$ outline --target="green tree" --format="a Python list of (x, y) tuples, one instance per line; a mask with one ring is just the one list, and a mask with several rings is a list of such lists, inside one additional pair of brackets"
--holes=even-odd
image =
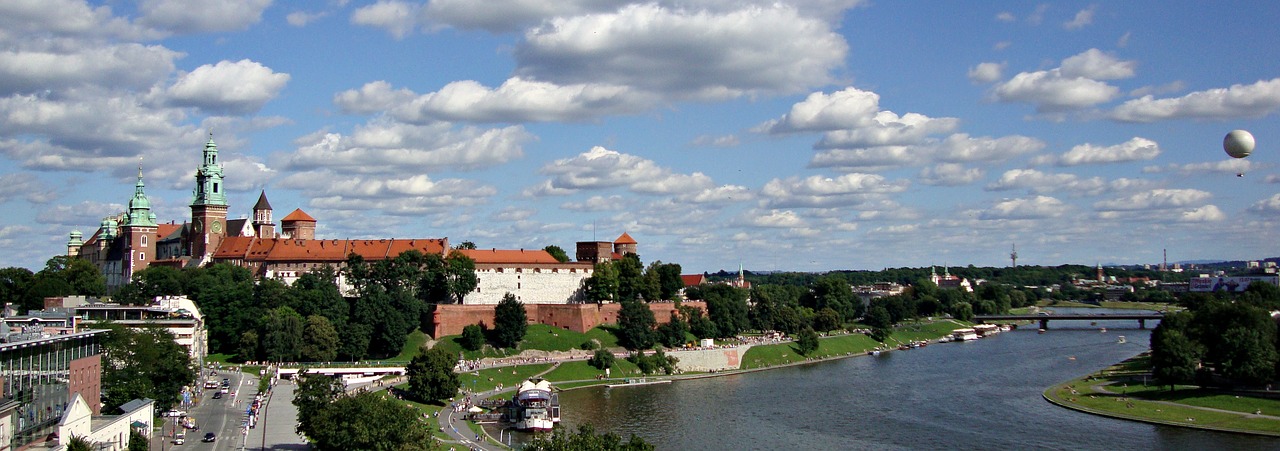
[(130, 283), (120, 287), (112, 297), (117, 302), (128, 305), (149, 305), (157, 296), (172, 296), (184, 294), (184, 276), (181, 270), (166, 266), (151, 266), (133, 274)]
[(34, 277), (34, 273), (28, 269), (19, 267), (7, 267), (0, 270), (0, 302), (7, 303), (13, 303), (17, 305), (22, 305), (24, 295)]
[(127, 447), (127, 451), (148, 451), (150, 447), (149, 444), (149, 440), (135, 428), (131, 428)]
[(493, 333), (495, 344), (500, 347), (507, 348), (516, 348), (525, 335), (528, 321), (524, 305), (518, 301), (512, 293), (506, 293), (495, 308), (495, 321)]
[(801, 355), (808, 355), (818, 349), (819, 345), (819, 338), (817, 333), (810, 327), (805, 327), (796, 337), (796, 351)]
[(656, 320), (652, 311), (642, 302), (634, 300), (624, 300), (618, 317), (618, 333), (619, 344), (627, 349), (636, 350), (652, 348), (655, 342), (654, 331)]
[(464, 241), (455, 246), (455, 249), (466, 250), (473, 250), (477, 249), (476, 243), (469, 241)]
[(458, 253), (451, 253), (445, 258), (446, 268), (446, 276), (448, 291), (457, 304), (461, 304), (466, 295), (474, 291), (478, 283), (478, 278), (475, 273), (475, 262), (470, 258), (460, 252)]
[(465, 350), (476, 351), (482, 348), (485, 343), (485, 332), (483, 327), (478, 324), (472, 324), (464, 327), (463, 331), (460, 338), (460, 344)]
[(618, 283), (619, 285), (618, 272), (615, 266), (608, 262), (594, 264), (592, 276), (583, 281), (583, 290), (587, 301), (602, 304), (606, 302), (613, 302), (617, 297)]
[(304, 334), (305, 320), (291, 308), (282, 306), (271, 310), (263, 320), (263, 328), (261, 332), (263, 356), (269, 361), (276, 362), (290, 362), (297, 361), (304, 342)]
[(239, 341), (239, 347), (236, 355), (243, 361), (260, 360), (259, 350), (261, 345), (258, 333), (253, 330), (243, 331)]
[(592, 426), (584, 424), (579, 426), (577, 433), (571, 433), (563, 429), (556, 429), (549, 435), (538, 435), (522, 449), (528, 451), (651, 451), (657, 449), (633, 434), (625, 443), (618, 435), (611, 433), (597, 434)]
[(417, 411), (395, 400), (374, 392), (365, 392), (357, 394), (340, 396), (310, 415), (307, 436), (313, 449), (320, 451), (336, 450), (413, 451), (435, 449), (435, 442)]
[(182, 387), (194, 383), (197, 374), (186, 349), (175, 343), (172, 333), (160, 328), (130, 329), (108, 323), (99, 325), (108, 330), (102, 342), (102, 374), (101, 379), (104, 410), (111, 410), (133, 399), (151, 398), (155, 400), (158, 407), (164, 409), (177, 404)]
[(675, 300), (684, 286), (684, 282), (682, 276), (682, 266), (676, 263), (660, 263), (656, 265), (656, 270), (658, 274), (659, 294), (661, 299), (670, 300)]
[(92, 451), (94, 447), (94, 442), (92, 442), (85, 437), (72, 434), (66, 445), (66, 451)]
[(668, 322), (658, 325), (656, 330), (657, 340), (665, 346), (671, 348), (677, 348), (683, 345), (686, 341), (686, 335), (688, 332), (688, 323), (674, 311), (671, 314)]
[[(955, 319), (962, 321), (969, 321), (973, 319), (974, 313), (972, 305), (967, 302), (958, 302), (951, 308), (950, 312)], [(954, 290), (946, 290), (950, 292)]]
[(563, 263), (565, 262), (569, 262), (570, 258), (564, 250), (558, 246), (554, 245), (549, 245), (544, 248), (544, 250), (559, 262)]
[(887, 328), (883, 327), (876, 327), (871, 330), (869, 337), (878, 342), (883, 343), (889, 338), (891, 334), (891, 330)]
[(1275, 376), (1275, 366), (1277, 362), (1277, 354), (1273, 340), (1274, 328), (1270, 337), (1263, 331), (1234, 326), (1223, 333), (1223, 343), (1225, 347), (1225, 354), (1222, 360), (1222, 368), (1224, 376), (1252, 385), (1260, 385), (1273, 380)]
[(320, 432), (315, 429), (328, 426), (317, 424), (313, 419), (317, 413), (323, 411), (334, 401), (345, 394), (345, 386), (338, 378), (322, 374), (309, 373), (305, 368), (296, 375), (297, 386), (292, 404), (297, 407), (298, 423), (296, 431), (309, 437), (314, 437)]
[(461, 384), (458, 376), (453, 370), (456, 363), (456, 357), (446, 351), (439, 349), (430, 349), (418, 353), (412, 360), (406, 370), (409, 381), (409, 393), (418, 399), (425, 402), (435, 402), (455, 396)]
[(868, 325), (874, 328), (887, 328), (893, 325), (893, 321), (888, 311), (883, 305), (873, 305), (867, 312), (863, 322)]
[(240, 340), (244, 332), (258, 329), (258, 323), (267, 311), (253, 299), (254, 278), (249, 269), (223, 263), (209, 266), (189, 270), (186, 278), (188, 294), (200, 309), (202, 314), (211, 320), (207, 323), (210, 353), (236, 354), (239, 349)]
[(597, 349), (588, 361), (588, 365), (596, 368), (602, 370), (612, 367), (615, 361), (615, 357), (612, 352), (604, 349)]
[(628, 253), (618, 260), (611, 263), (617, 268), (618, 279), (617, 296), (618, 302), (633, 300), (653, 300), (643, 297), (648, 292), (644, 276), (644, 268), (638, 256), (633, 253)]
[(800, 305), (818, 311), (828, 306), (839, 313), (842, 321), (849, 321), (861, 317), (864, 313), (863, 303), (855, 296), (849, 283), (843, 278), (833, 275), (829, 275), (817, 279), (811, 287), (811, 291), (800, 298)]
[(829, 307), (826, 307), (816, 313), (813, 326), (815, 330), (825, 332), (841, 328), (841, 324), (839, 316), (837, 312)]
[(1151, 349), (1152, 376), (1158, 381), (1168, 386), (1172, 390), (1176, 384), (1189, 383), (1195, 380), (1196, 365), (1199, 359), (1200, 351), (1198, 345), (1187, 337), (1180, 330), (1166, 330), (1158, 332), (1153, 331)]
[(716, 326), (716, 333), (715, 338), (729, 338), (733, 337), (750, 326), (747, 301), (748, 291), (724, 284), (716, 284), (704, 288), (701, 292), (708, 309), (707, 316)]
[(337, 359), (340, 342), (340, 338), (335, 328), (326, 317), (314, 314), (307, 317), (303, 333), (302, 347), (298, 355), (303, 361), (320, 362), (328, 362)]

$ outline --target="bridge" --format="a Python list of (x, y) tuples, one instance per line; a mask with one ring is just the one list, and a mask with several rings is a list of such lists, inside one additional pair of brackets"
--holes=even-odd
[(1137, 320), (1140, 329), (1145, 329), (1145, 320), (1160, 320), (1165, 316), (1161, 313), (1100, 313), (1098, 314), (1018, 314), (996, 315), (976, 315), (973, 320), (978, 323), (983, 323), (993, 321), (1039, 321), (1040, 329), (1047, 329), (1049, 320), (1077, 320), (1092, 321), (1115, 320)]

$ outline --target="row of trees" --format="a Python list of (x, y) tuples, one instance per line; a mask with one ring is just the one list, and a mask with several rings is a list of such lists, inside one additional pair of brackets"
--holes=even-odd
[(306, 436), (312, 449), (323, 451), (329, 450), (424, 451), (438, 448), (425, 423), (413, 408), (376, 392), (346, 393), (341, 381), (331, 376), (310, 374), (304, 372), (298, 374), (298, 385), (292, 403), (297, 407), (298, 415), (297, 431)]
[(15, 303), (21, 313), (44, 308), (43, 298), (76, 295), (100, 296), (106, 293), (106, 281), (101, 272), (88, 260), (63, 256), (57, 256), (48, 260), (44, 268), (34, 273), (29, 269), (17, 267), (8, 267), (0, 269), (0, 299), (7, 303)]
[(675, 300), (684, 285), (681, 276), (681, 265), (656, 261), (645, 268), (642, 264), (638, 255), (634, 253), (628, 253), (620, 259), (596, 264), (593, 270), (593, 275), (585, 280), (583, 288), (586, 301), (601, 304), (608, 302), (619, 302), (635, 300), (651, 301), (666, 300)]
[(1280, 290), (1268, 283), (1252, 282), (1243, 293), (1190, 293), (1182, 297), (1181, 302), (1188, 310), (1166, 315), (1150, 337), (1152, 372), (1153, 376), (1171, 389), (1177, 384), (1192, 383), (1208, 386), (1233, 385), (1239, 384), (1259, 386), (1280, 378), (1280, 338), (1277, 334), (1277, 326), (1269, 311), (1280, 309)]

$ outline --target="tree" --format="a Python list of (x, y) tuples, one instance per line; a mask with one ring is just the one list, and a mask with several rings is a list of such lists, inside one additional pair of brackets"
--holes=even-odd
[(1239, 327), (1234, 327), (1227, 330), (1223, 335), (1223, 341), (1225, 345), (1225, 355), (1222, 361), (1222, 371), (1225, 376), (1252, 385), (1261, 385), (1274, 379), (1277, 360), (1277, 354), (1272, 337), (1268, 337), (1264, 331)]
[(819, 338), (816, 332), (810, 327), (805, 327), (796, 337), (797, 352), (802, 355), (808, 355), (818, 349), (819, 345)]
[(563, 263), (571, 260), (564, 250), (558, 246), (554, 245), (549, 245), (544, 248), (544, 250), (559, 262)]
[(657, 449), (637, 436), (633, 435), (624, 443), (619, 435), (611, 433), (597, 434), (591, 425), (584, 424), (579, 426), (577, 433), (569, 433), (564, 429), (557, 429), (549, 435), (538, 435), (533, 440), (522, 448), (528, 451), (577, 451), (581, 450), (604, 451), (651, 451)]
[(676, 299), (679, 293), (684, 287), (682, 275), (682, 266), (676, 263), (666, 263), (664, 264), (660, 263), (655, 266), (658, 274), (659, 294), (661, 299), (672, 300)]
[[(950, 312), (955, 319), (962, 321), (971, 321), (974, 315), (974, 310), (971, 304), (967, 302), (959, 302), (954, 304)], [(949, 291), (956, 291), (954, 290), (946, 290)]]
[(94, 447), (94, 443), (90, 441), (84, 436), (78, 436), (73, 434), (69, 439), (66, 446), (66, 451), (91, 451)]
[(455, 249), (466, 250), (473, 250), (477, 249), (476, 243), (469, 241), (464, 241), (455, 246)]
[(336, 330), (326, 317), (318, 315), (307, 316), (303, 334), (302, 348), (298, 354), (303, 361), (318, 362), (334, 361), (337, 357), (340, 344), (340, 338)]
[(243, 361), (259, 360), (260, 339), (257, 332), (253, 330), (244, 331), (239, 340), (239, 347), (236, 355)]
[(633, 300), (651, 300), (644, 297), (646, 290), (643, 274), (644, 269), (638, 255), (632, 253), (628, 253), (619, 260), (613, 261), (612, 265), (616, 267), (618, 276), (617, 295), (618, 302)]
[(708, 309), (707, 316), (716, 325), (716, 333), (715, 338), (728, 338), (733, 337), (750, 326), (747, 301), (746, 300), (748, 291), (724, 284), (716, 284), (703, 288), (702, 293)]
[(312, 438), (320, 433), (314, 429), (322, 426), (312, 421), (316, 414), (324, 410), (334, 401), (345, 394), (345, 386), (338, 378), (322, 374), (313, 374), (304, 369), (296, 375), (297, 386), (292, 404), (297, 407), (298, 423), (298, 432)]
[(127, 447), (127, 451), (148, 451), (150, 447), (148, 438), (135, 428), (131, 428)]
[(421, 417), (413, 408), (375, 392), (364, 392), (358, 394), (340, 396), (310, 415), (307, 435), (311, 447), (319, 451), (339, 450), (410, 451), (434, 449), (436, 445)]
[(688, 331), (688, 323), (681, 318), (675, 311), (673, 311), (668, 322), (657, 326), (656, 332), (657, 336), (657, 340), (665, 346), (671, 348), (676, 348), (682, 346), (686, 341), (686, 335)]
[(583, 281), (583, 289), (587, 301), (602, 304), (606, 302), (612, 302), (616, 299), (619, 281), (616, 267), (611, 262), (602, 262), (594, 265), (592, 276)]
[(456, 304), (461, 304), (466, 295), (474, 291), (478, 283), (478, 278), (475, 273), (475, 262), (470, 258), (459, 252), (449, 254), (445, 259), (446, 277), (448, 291)]
[(1196, 366), (1199, 359), (1200, 350), (1197, 345), (1179, 330), (1158, 330), (1166, 326), (1162, 323), (1152, 335), (1151, 353), (1152, 375), (1156, 380), (1169, 386), (1171, 391), (1176, 384), (1192, 382), (1195, 378)]
[(109, 330), (102, 342), (102, 385), (104, 410), (117, 407), (133, 399), (151, 398), (155, 400), (158, 407), (163, 409), (178, 403), (182, 387), (195, 381), (198, 373), (191, 363), (188, 352), (174, 341), (173, 335), (167, 330), (159, 328), (131, 329), (108, 323), (96, 326)]
[(304, 342), (303, 332), (305, 320), (291, 308), (282, 306), (272, 310), (268, 314), (262, 321), (263, 328), (260, 334), (262, 341), (261, 345), (264, 358), (273, 362), (288, 362), (297, 361)]
[(627, 349), (635, 350), (652, 348), (655, 342), (654, 331), (656, 320), (652, 311), (644, 303), (634, 300), (624, 300), (618, 318), (618, 334), (619, 344)]
[(457, 359), (450, 353), (441, 349), (430, 349), (418, 353), (411, 361), (406, 370), (409, 381), (409, 393), (424, 402), (434, 402), (453, 397), (461, 385), (458, 375), (453, 370)]
[(811, 287), (811, 291), (800, 299), (800, 305), (818, 311), (825, 307), (830, 307), (840, 314), (842, 322), (861, 317), (864, 313), (864, 307), (861, 301), (855, 296), (849, 283), (843, 278), (833, 275), (829, 275), (817, 279)]
[(464, 327), (460, 339), (460, 344), (465, 350), (476, 351), (482, 348), (485, 343), (485, 332), (482, 326), (478, 324), (472, 324)]
[(602, 370), (612, 367), (615, 361), (615, 357), (612, 352), (604, 349), (597, 349), (588, 361), (588, 365), (596, 368)]
[(874, 328), (887, 328), (893, 325), (892, 319), (887, 309), (881, 305), (873, 305), (867, 312), (863, 322)]
[(838, 329), (842, 326), (838, 315), (833, 308), (827, 307), (818, 311), (815, 317), (813, 326), (815, 330), (825, 332)]
[(883, 343), (888, 339), (891, 334), (890, 329), (883, 327), (877, 327), (872, 329), (870, 336), (869, 337), (878, 342)]
[(527, 315), (524, 305), (517, 300), (514, 294), (506, 293), (495, 308), (495, 316), (493, 333), (495, 344), (500, 347), (507, 348), (515, 348), (524, 337), (527, 329)]
[(167, 296), (180, 295), (184, 293), (183, 281), (184, 277), (181, 270), (166, 266), (151, 266), (134, 273), (130, 282), (117, 290), (113, 297), (116, 302), (128, 305), (149, 305), (157, 296)]

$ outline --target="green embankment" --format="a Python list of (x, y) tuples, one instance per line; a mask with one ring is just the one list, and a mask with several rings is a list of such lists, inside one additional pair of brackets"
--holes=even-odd
[(1280, 400), (1225, 393), (1192, 386), (1177, 386), (1171, 391), (1168, 386), (1159, 386), (1143, 383), (1149, 379), (1146, 370), (1149, 366), (1146, 356), (1139, 356), (1093, 374), (1050, 387), (1043, 394), (1046, 400), (1063, 407), (1104, 416), (1176, 426), (1280, 436)]
[(941, 320), (927, 323), (909, 323), (895, 329), (886, 344), (880, 344), (864, 334), (852, 334), (824, 337), (819, 340), (819, 348), (808, 356), (799, 355), (795, 342), (767, 345), (756, 345), (746, 352), (742, 358), (742, 369), (764, 368), (812, 360), (863, 354), (878, 347), (891, 346), (911, 341), (936, 339), (949, 334), (955, 329), (970, 326), (966, 323), (949, 320)]
[(487, 345), (479, 351), (465, 351), (459, 342), (461, 335), (452, 335), (443, 337), (435, 343), (434, 348), (442, 349), (454, 354), (461, 353), (465, 359), (500, 358), (516, 355), (525, 350), (566, 351), (580, 348), (583, 343), (594, 340), (604, 347), (617, 347), (617, 338), (605, 328), (599, 327), (592, 329), (585, 333), (581, 333), (542, 324), (533, 324), (528, 326), (524, 339), (516, 349), (497, 349)]

